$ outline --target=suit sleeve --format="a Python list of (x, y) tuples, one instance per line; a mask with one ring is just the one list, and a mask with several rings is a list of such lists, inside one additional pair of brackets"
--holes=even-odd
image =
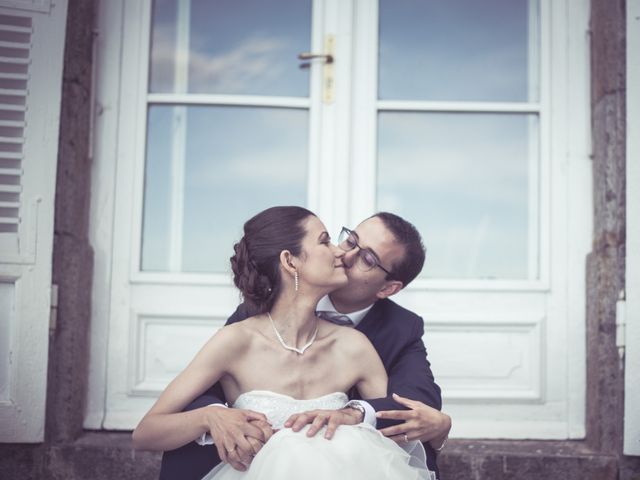
[[(213, 404), (226, 404), (226, 399), (221, 384), (218, 382), (208, 390), (185, 407), (184, 411), (188, 411), (204, 407), (205, 406)], [(228, 319), (225, 325), (228, 325), (245, 319), (251, 316), (248, 307), (242, 302), (237, 308), (233, 314)]]
[[(402, 350), (399, 356), (387, 371), (389, 379), (388, 386), (388, 396), (383, 398), (367, 400), (376, 411), (387, 410), (403, 410), (407, 408), (393, 400), (391, 394), (395, 393), (406, 398), (419, 401), (439, 410), (442, 405), (440, 387), (436, 384), (427, 359), (426, 349), (422, 339), (424, 332), (423, 322), (420, 317), (414, 327), (409, 342)], [(401, 422), (395, 420), (379, 419), (377, 423), (377, 428), (384, 428)]]

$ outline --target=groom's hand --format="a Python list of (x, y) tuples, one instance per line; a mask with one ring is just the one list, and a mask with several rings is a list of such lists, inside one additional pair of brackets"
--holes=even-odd
[(289, 428), (296, 432), (300, 431), (306, 424), (311, 424), (307, 432), (307, 437), (313, 437), (325, 424), (327, 428), (324, 436), (327, 440), (332, 438), (339, 425), (354, 425), (362, 422), (364, 416), (359, 411), (352, 408), (344, 408), (340, 410), (314, 410), (293, 415), (285, 422), (284, 427)]
[(439, 449), (443, 444), (451, 428), (451, 418), (438, 410), (418, 401), (412, 400), (393, 394), (393, 397), (395, 401), (408, 408), (408, 410), (396, 410), (380, 411), (375, 414), (377, 418), (400, 420), (404, 420), (403, 423), (379, 430), (384, 435), (399, 443), (414, 440), (419, 440), (423, 442), (430, 442), (435, 449)]
[(271, 437), (273, 431), (267, 419), (263, 414), (249, 410), (237, 409), (214, 406), (207, 408), (206, 415), (207, 425), (221, 460), (230, 464), (235, 470), (245, 471), (246, 467), (265, 442)]

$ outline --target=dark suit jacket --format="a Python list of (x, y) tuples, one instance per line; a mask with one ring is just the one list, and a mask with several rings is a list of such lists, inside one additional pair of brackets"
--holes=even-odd
[[(367, 400), (376, 411), (406, 409), (392, 399), (391, 394), (395, 393), (411, 399), (420, 401), (437, 409), (441, 409), (441, 394), (431, 371), (422, 337), (424, 330), (422, 318), (388, 299), (378, 300), (356, 328), (365, 334), (370, 340), (380, 356), (389, 377), (387, 397)], [(220, 461), (215, 446), (199, 446), (194, 441), (184, 446), (163, 454), (160, 480), (178, 480), (200, 479)], [(225, 403), (224, 394), (219, 383), (189, 405), (185, 410), (190, 410), (214, 403)], [(243, 320), (252, 315), (242, 303), (226, 323), (228, 324)], [(436, 454), (429, 444), (424, 443), (427, 454), (427, 465), (437, 473)], [(389, 420), (378, 420), (377, 424), (378, 428), (383, 428), (400, 422)]]

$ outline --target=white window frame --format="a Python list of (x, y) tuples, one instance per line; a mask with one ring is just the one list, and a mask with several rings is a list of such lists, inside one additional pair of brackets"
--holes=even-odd
[[(348, 122), (347, 112), (333, 104), (320, 109), (321, 95), (313, 95), (312, 100), (295, 98), (224, 95), (147, 94), (148, 41), (151, 19), (150, 11), (151, 1), (132, 2), (114, 0), (99, 3), (96, 61), (96, 81), (95, 160), (92, 173), (92, 192), (95, 199), (91, 205), (90, 241), (96, 252), (93, 291), (89, 392), (84, 424), (86, 428), (109, 428), (131, 423), (137, 413), (121, 412), (105, 422), (108, 377), (123, 378), (132, 376), (128, 371), (108, 372), (109, 348), (115, 357), (131, 355), (128, 345), (110, 346), (103, 340), (112, 335), (121, 338), (135, 338), (136, 332), (122, 322), (112, 322), (110, 317), (120, 315), (135, 318), (151, 314), (147, 311), (114, 311), (119, 305), (131, 305), (129, 286), (154, 285), (170, 293), (172, 288), (192, 289), (200, 300), (210, 294), (210, 287), (216, 287), (218, 307), (204, 310), (196, 308), (190, 314), (192, 318), (215, 320), (220, 327), (237, 302), (238, 296), (226, 273), (196, 274), (175, 272), (157, 273), (139, 271), (140, 245), (136, 241), (142, 228), (142, 215), (145, 138), (147, 102), (170, 103), (178, 101), (187, 104), (273, 106), (310, 109), (310, 119), (308, 205), (330, 224), (336, 209), (330, 206), (344, 201), (342, 193), (344, 178), (335, 172), (346, 160), (349, 147), (336, 142), (333, 133), (317, 126), (331, 120), (337, 124)], [(338, 33), (349, 26), (349, 19), (338, 14), (336, 0), (328, 0), (321, 8), (319, 2), (313, 2), (312, 51), (323, 50), (323, 34)], [(320, 91), (322, 80), (320, 65), (313, 64), (309, 90)], [(349, 59), (350, 53), (346, 45), (337, 44), (337, 54)], [(130, 71), (136, 71), (137, 83), (128, 81)], [(120, 393), (134, 392), (129, 378), (129, 386)], [(347, 84), (335, 86), (348, 94)], [(116, 185), (119, 192), (125, 192), (126, 200), (116, 194)], [(135, 114), (120, 117), (122, 110)], [(349, 69), (347, 62), (338, 68)], [(129, 222), (131, 209), (136, 212)], [(159, 310), (155, 315), (168, 315)], [(148, 402), (148, 398), (140, 398), (141, 402)]]
[[(353, 156), (353, 168), (361, 173), (351, 199), (351, 224), (374, 213), (376, 176), (375, 165), (368, 159), (377, 157), (376, 110), (423, 111), (514, 111), (539, 113), (540, 201), (540, 273), (537, 279), (513, 280), (464, 280), (418, 279), (396, 297), (403, 304), (425, 317), (425, 342), (428, 352), (434, 341), (432, 334), (459, 328), (529, 328), (541, 339), (542, 369), (536, 382), (540, 386), (527, 394), (512, 392), (514, 400), (544, 403), (554, 391), (566, 391), (566, 422), (538, 423), (534, 438), (585, 438), (586, 352), (585, 348), (586, 256), (591, 249), (592, 209), (584, 206), (592, 204), (588, 25), (590, 4), (585, 0), (577, 2), (540, 0), (540, 97), (537, 103), (508, 104), (488, 103), (369, 101), (377, 96), (377, 85), (369, 79), (377, 77), (377, 9), (365, 0), (356, 1), (356, 10), (364, 14), (356, 17), (363, 25), (356, 29), (356, 44), (367, 46), (360, 68), (355, 68), (353, 81), (358, 88), (355, 99), (352, 131), (353, 150), (362, 153)], [(550, 292), (554, 285), (557, 293), (548, 297), (549, 309), (562, 312), (563, 325), (523, 313), (517, 322), (508, 314), (489, 319), (486, 315), (458, 314), (452, 306), (475, 302), (478, 311), (491, 311), (492, 297), (510, 293), (524, 302), (528, 296)], [(461, 426), (459, 412), (474, 412), (473, 399), (490, 404), (501, 403), (501, 399), (470, 391), (450, 392), (443, 391), (444, 406), (455, 419), (452, 435), (479, 438), (503, 438), (505, 431), (497, 433), (492, 420)], [(553, 367), (546, 363), (547, 350), (562, 352), (563, 365)], [(530, 432), (515, 425), (507, 428), (509, 438), (530, 438)], [(563, 265), (551, 275), (550, 265)], [(476, 417), (483, 418), (483, 408), (480, 404)], [(565, 294), (557, 290), (558, 285), (565, 285)], [(437, 362), (433, 369), (438, 379)]]
[[(562, 422), (540, 428), (538, 438), (580, 438), (584, 437), (585, 385), (585, 315), (585, 258), (591, 247), (591, 209), (584, 206), (591, 202), (588, 42), (587, 30), (589, 10), (588, 0), (578, 2), (541, 0), (542, 18), (541, 75), (540, 105), (524, 105), (517, 108), (537, 109), (545, 115), (541, 118), (540, 173), (545, 191), (541, 191), (540, 276), (537, 280), (507, 281), (452, 281), (419, 279), (398, 297), (399, 301), (425, 315), (427, 332), (450, 327), (448, 315), (422, 300), (437, 291), (455, 304), (466, 295), (476, 299), (479, 308), (490, 308), (492, 298), (509, 292), (523, 297), (547, 292), (553, 285), (565, 285), (565, 294), (550, 297), (551, 308), (564, 312), (562, 325), (546, 325), (542, 319), (524, 316), (522, 325), (543, 341), (542, 350), (567, 351), (562, 365), (556, 366), (560, 377), (552, 378), (553, 367), (546, 364), (529, 399), (515, 392), (513, 397), (536, 403), (545, 400), (551, 380), (564, 391)], [(205, 297), (211, 284), (219, 287), (215, 298), (219, 310), (181, 312), (194, 320), (213, 317), (219, 325), (231, 311), (224, 305), (239, 298), (225, 275), (140, 274), (127, 259), (133, 233), (140, 228), (140, 219), (127, 222), (118, 216), (118, 202), (114, 186), (129, 192), (139, 212), (143, 193), (136, 185), (142, 174), (139, 161), (134, 172), (122, 159), (128, 158), (132, 144), (140, 159), (143, 153), (145, 99), (140, 97), (147, 87), (123, 82), (120, 73), (127, 69), (147, 69), (146, 62), (130, 56), (132, 48), (143, 49), (140, 32), (148, 31), (150, 15), (141, 24), (131, 19), (144, 18), (144, 2), (100, 2), (99, 32), (123, 32), (118, 38), (112, 33), (108, 43), (99, 36), (97, 100), (100, 111), (96, 121), (96, 160), (92, 177), (93, 189), (91, 240), (96, 252), (92, 318), (89, 400), (85, 424), (86, 428), (115, 428), (133, 422), (131, 412), (119, 411), (105, 424), (108, 347), (103, 339), (115, 334), (117, 338), (134, 338), (138, 332), (130, 325), (110, 323), (114, 308), (126, 308), (120, 313), (132, 318), (149, 312), (126, 310), (131, 303), (129, 286), (113, 279), (132, 279), (132, 285), (153, 281), (168, 295), (178, 289), (191, 288), (194, 301)], [(324, 154), (312, 154), (309, 175), (319, 179), (309, 186), (309, 206), (319, 214), (334, 232), (342, 225), (351, 225), (372, 213), (375, 199), (375, 167), (370, 159), (376, 158), (376, 116), (371, 114), (381, 102), (371, 103), (377, 89), (370, 72), (376, 72), (375, 57), (377, 42), (370, 26), (377, 24), (377, 12), (368, 0), (353, 0), (340, 5), (330, 1), (321, 14), (327, 32), (338, 35), (336, 78), (351, 78), (349, 86), (337, 82), (338, 93), (350, 100), (325, 107), (309, 120), (316, 125), (334, 125), (334, 131), (322, 127), (310, 148), (322, 145)], [(353, 52), (339, 41), (341, 33), (355, 31), (358, 55), (370, 60), (360, 63)], [(119, 111), (138, 104), (128, 126), (119, 125)], [(471, 436), (486, 436), (490, 430), (481, 425), (465, 431)], [(115, 356), (133, 355), (128, 345), (112, 346)], [(551, 276), (547, 267), (553, 263), (564, 265), (560, 274)], [(467, 324), (488, 326), (486, 319), (467, 317)], [(132, 373), (120, 369), (107, 375), (124, 378)], [(493, 320), (502, 328), (510, 323), (509, 317)], [(510, 434), (514, 438), (523, 438), (516, 425)], [(313, 39), (314, 51), (323, 43), (321, 37)], [(551, 214), (550, 196), (560, 214)], [(561, 342), (553, 338), (567, 339), (569, 334), (577, 341)], [(172, 316), (158, 307), (157, 316)], [(140, 405), (149, 403), (141, 390)], [(350, 164), (346, 175), (340, 166)], [(548, 95), (550, 84), (554, 84), (553, 95)], [(122, 58), (129, 58), (130, 64), (121, 64)], [(138, 76), (141, 82), (146, 82), (146, 74)], [(321, 82), (316, 74), (311, 82)], [(350, 133), (340, 137), (335, 131)], [(568, 217), (569, 210), (580, 213)], [(495, 403), (499, 398), (483, 399)]]
[(626, 301), (626, 318), (617, 320), (626, 320), (625, 383), (624, 442), (624, 455), (640, 455), (640, 377), (640, 139), (638, 135), (640, 125), (640, 0), (627, 0), (626, 67), (626, 109), (627, 113), (626, 130)]

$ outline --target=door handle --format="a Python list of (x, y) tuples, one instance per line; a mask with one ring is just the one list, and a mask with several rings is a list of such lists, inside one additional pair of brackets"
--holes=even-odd
[(326, 35), (324, 41), (324, 49), (326, 53), (303, 52), (298, 54), (298, 59), (306, 62), (302, 64), (301, 63), (300, 68), (309, 68), (311, 60), (320, 59), (324, 61), (322, 72), (322, 97), (323, 103), (328, 104), (333, 103), (335, 95), (334, 63), (335, 45), (335, 35)]
[(324, 54), (307, 52), (303, 52), (298, 54), (298, 59), (301, 60), (311, 60), (319, 58), (324, 59), (326, 65), (327, 64), (332, 64), (334, 60), (333, 55), (329, 54)]

